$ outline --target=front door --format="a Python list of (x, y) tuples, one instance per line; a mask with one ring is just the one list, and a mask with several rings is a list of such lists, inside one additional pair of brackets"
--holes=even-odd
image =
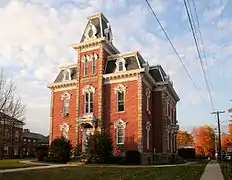
[(93, 134), (93, 128), (83, 128), (82, 131), (82, 152), (85, 152), (86, 151), (87, 141), (88, 136)]

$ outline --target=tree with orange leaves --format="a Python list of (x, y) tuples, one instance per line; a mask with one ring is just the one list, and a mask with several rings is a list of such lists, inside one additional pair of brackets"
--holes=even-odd
[(183, 131), (179, 130), (177, 134), (177, 142), (178, 146), (183, 145), (193, 145), (194, 143), (194, 141), (193, 136), (189, 133), (187, 132), (189, 131)]
[(198, 156), (203, 156), (207, 157), (209, 156), (213, 156), (215, 151), (215, 133), (212, 127), (211, 127), (207, 125), (203, 126), (196, 128), (193, 129), (193, 135), (195, 140), (195, 144), (196, 154)]

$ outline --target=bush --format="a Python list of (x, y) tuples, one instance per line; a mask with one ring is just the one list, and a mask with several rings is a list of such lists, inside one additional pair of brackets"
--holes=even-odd
[(60, 137), (62, 138), (58, 138), (53, 141), (51, 145), (52, 156), (53, 158), (58, 160), (58, 162), (66, 163), (70, 160), (71, 154), (72, 146), (69, 140), (64, 139), (66, 138)]
[(60, 161), (60, 159), (52, 156), (48, 157), (46, 157), (44, 158), (44, 162), (46, 162), (59, 163)]
[(37, 161), (44, 161), (44, 158), (48, 156), (48, 146), (41, 146), (37, 148), (36, 153), (36, 157)]
[(141, 164), (141, 159), (140, 152), (136, 151), (127, 151), (126, 154), (126, 163), (128, 164), (132, 164), (137, 165)]
[(106, 163), (108, 158), (112, 157), (113, 146), (112, 145), (112, 141), (109, 134), (104, 132), (97, 132), (88, 137), (87, 145), (86, 149), (87, 163), (92, 163), (90, 164), (97, 163)]

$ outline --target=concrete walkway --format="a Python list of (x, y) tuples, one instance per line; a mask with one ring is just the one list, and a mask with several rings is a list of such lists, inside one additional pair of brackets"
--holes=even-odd
[(206, 167), (204, 172), (200, 180), (224, 180), (224, 178), (221, 172), (221, 170), (220, 165), (216, 162), (218, 161), (213, 160), (211, 161), (210, 161)]
[[(15, 172), (24, 171), (33, 170), (48, 169), (54, 168), (67, 167), (78, 166), (81, 164), (45, 164), (47, 165), (41, 164), (41, 166), (30, 167), (22, 168), (8, 169), (0, 170), (0, 174), (2, 173)], [(34, 164), (38, 165), (41, 163), (36, 163), (30, 162), (32, 163), (27, 162), (27, 164)], [(22, 162), (26, 164), (25, 160), (24, 162), (23, 160)]]

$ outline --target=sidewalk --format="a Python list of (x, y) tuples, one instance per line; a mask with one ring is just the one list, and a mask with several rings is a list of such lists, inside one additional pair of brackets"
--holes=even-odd
[(201, 180), (224, 180), (223, 176), (221, 172), (220, 165), (216, 162), (218, 161), (213, 160), (211, 161), (210, 161), (206, 167), (204, 172), (201, 178)]
[(8, 169), (0, 170), (0, 174), (2, 173), (15, 172), (24, 171), (33, 170), (48, 169), (54, 168), (67, 167), (75, 166), (79, 166), (81, 164), (77, 165), (79, 164), (52, 164), (54, 165), (40, 166), (30, 167), (22, 168)]

